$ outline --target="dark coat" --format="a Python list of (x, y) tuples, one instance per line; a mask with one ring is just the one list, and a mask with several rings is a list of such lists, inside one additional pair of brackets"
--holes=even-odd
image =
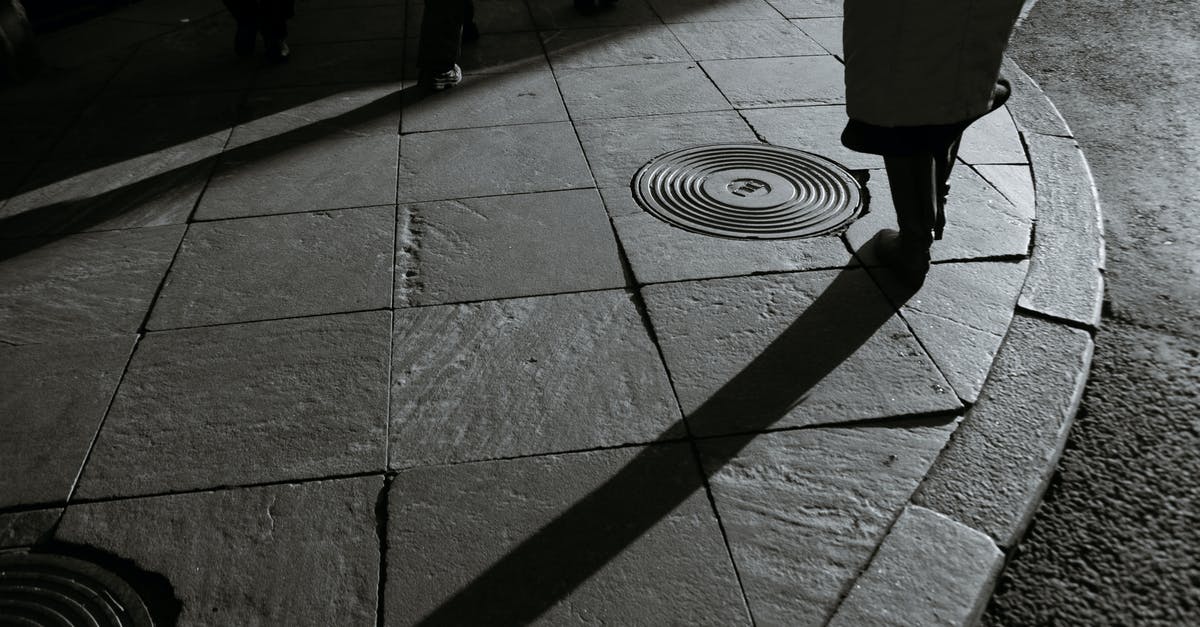
[(957, 124), (987, 114), (1005, 48), (1024, 0), (844, 0), (844, 40), (847, 113), (851, 119), (885, 127)]

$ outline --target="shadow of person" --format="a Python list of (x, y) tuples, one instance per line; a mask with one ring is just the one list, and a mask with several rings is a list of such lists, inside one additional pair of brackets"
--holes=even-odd
[[(765, 430), (770, 429), (802, 403), (811, 390), (876, 334), (914, 292), (899, 287), (888, 304), (864, 269), (843, 269), (813, 303), (756, 357), (683, 421), (689, 433), (732, 433), (705, 447), (704, 462), (699, 472), (680, 476), (677, 457), (661, 454), (661, 446), (647, 446), (608, 480), (519, 544), (419, 621), (422, 625), (521, 624), (535, 620), (616, 557), (697, 491), (706, 489), (707, 480)], [(680, 424), (665, 430), (657, 443), (675, 440)], [(951, 418), (933, 418), (943, 423)]]

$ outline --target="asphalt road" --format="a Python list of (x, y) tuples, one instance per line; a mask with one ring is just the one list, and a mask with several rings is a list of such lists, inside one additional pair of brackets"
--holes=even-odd
[(1094, 172), (1105, 218), (1108, 256), (1107, 299), (1089, 387), (1055, 479), (1029, 531), (1011, 559), (984, 618), (983, 625), (1200, 625), (1200, 236), (1200, 4), (1194, 0), (1092, 1), (1041, 0), (1015, 34), (1008, 53), (1044, 87), (1073, 129)]

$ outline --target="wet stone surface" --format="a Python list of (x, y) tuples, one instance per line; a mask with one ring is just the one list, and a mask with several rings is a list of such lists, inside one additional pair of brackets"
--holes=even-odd
[(657, 338), (692, 432), (700, 436), (958, 410), (960, 405), (949, 385), (864, 270), (849, 269), (726, 279), (648, 286), (643, 291)]
[(47, 344), (0, 348), (0, 378), (4, 383), (4, 392), (0, 396), (0, 502), (0, 507), (41, 503), (65, 502), (68, 498), (123, 371), (134, 343), (131, 334), (125, 337), (60, 344)]
[(396, 311), (391, 402), (390, 456), (392, 468), (564, 451), (651, 441), (661, 436), (683, 437), (679, 412), (656, 351), (630, 298), (626, 292), (598, 292)]
[(391, 306), (391, 258), (394, 241), (395, 209), (388, 207), (242, 219), (192, 224), (157, 300), (148, 327), (152, 330), (383, 308)]
[(0, 242), (0, 341), (11, 344), (43, 343), (83, 337), (130, 335), (138, 330), (184, 232), (183, 226), (67, 236), (57, 239), (11, 240)]
[(690, 447), (678, 444), (410, 470), (397, 475), (389, 496), (387, 593), (384, 608), (387, 624), (412, 624), (425, 619), (435, 624), (518, 623), (560, 624), (599, 621), (616, 623), (733, 625), (749, 622), (737, 581)]
[(378, 477), (134, 499), (70, 506), (53, 538), (61, 542), (84, 545), (130, 560), (140, 569), (165, 577), (181, 606), (177, 624), (269, 625), (375, 625), (380, 561), (375, 509), (384, 482)]
[(85, 499), (297, 479), (382, 470), (384, 455), (389, 313), (364, 313), (153, 333), (140, 342), (82, 477), (79, 492)]
[(598, 194), (592, 189), (477, 198), (401, 206), (396, 265), (396, 307), (422, 305), (625, 287), (625, 280), (612, 230)]
[(760, 624), (795, 625), (824, 625), (845, 590), (870, 561), (875, 550), (951, 432), (951, 424), (937, 426), (848, 429), (807, 429), (761, 435), (751, 440), (749, 436), (704, 440), (699, 443), (704, 471), (710, 474), (715, 503), (755, 619)]

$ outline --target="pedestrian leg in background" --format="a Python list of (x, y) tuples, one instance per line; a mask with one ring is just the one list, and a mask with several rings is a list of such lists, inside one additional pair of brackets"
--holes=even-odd
[(247, 57), (253, 53), (258, 35), (262, 35), (266, 55), (268, 59), (278, 62), (286, 61), (290, 56), (290, 50), (286, 41), (287, 32), (286, 21), (294, 15), (294, 0), (224, 0), (225, 5), (238, 24), (233, 45), (238, 56)]
[(436, 90), (443, 90), (458, 84), (462, 79), (462, 71), (458, 64), (461, 48), (463, 29), (469, 14), (473, 16), (473, 6), (470, 0), (425, 0), (418, 50), (419, 85)]

